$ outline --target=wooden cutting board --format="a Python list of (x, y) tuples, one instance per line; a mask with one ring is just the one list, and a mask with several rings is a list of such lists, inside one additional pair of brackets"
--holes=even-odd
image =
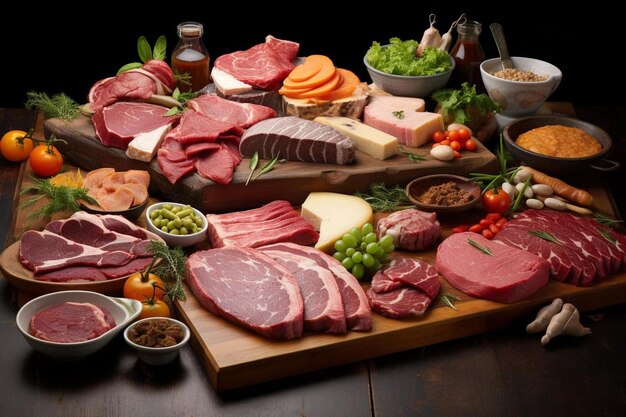
[(290, 161), (276, 165), (274, 170), (245, 186), (245, 182), (249, 174), (249, 159), (245, 158), (235, 171), (233, 181), (227, 185), (219, 185), (196, 174), (190, 175), (173, 185), (162, 175), (155, 158), (150, 164), (128, 158), (122, 150), (104, 146), (96, 139), (91, 119), (82, 116), (69, 123), (56, 119), (47, 120), (44, 125), (47, 138), (51, 134), (68, 141), (67, 145), (59, 144), (60, 151), (86, 171), (109, 165), (117, 170), (140, 169), (149, 170), (151, 177), (151, 194), (160, 196), (162, 199), (187, 203), (205, 212), (219, 212), (239, 210), (256, 207), (277, 199), (287, 200), (296, 205), (300, 205), (312, 191), (327, 191), (351, 194), (357, 191), (366, 191), (372, 182), (380, 182), (405, 184), (416, 177), (440, 173), (466, 175), (470, 172), (489, 172), (497, 169), (496, 157), (480, 143), (476, 152), (463, 152), (463, 157), (449, 162), (438, 161), (429, 155), (430, 144), (417, 148), (406, 149), (426, 156), (427, 160), (414, 163), (404, 155), (397, 155), (383, 162), (357, 151), (355, 162), (349, 165), (320, 164)]

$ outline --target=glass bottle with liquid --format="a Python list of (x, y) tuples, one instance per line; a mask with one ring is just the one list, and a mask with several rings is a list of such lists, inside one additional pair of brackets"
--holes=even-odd
[[(210, 56), (202, 40), (203, 32), (203, 24), (195, 22), (183, 22), (177, 26), (179, 40), (172, 54), (172, 67), (175, 75), (179, 76), (178, 87), (181, 92), (192, 91), (197, 91), (206, 86), (209, 82), (209, 78)], [(184, 76), (188, 73), (188, 77)]]
[(458, 40), (449, 54), (455, 59), (456, 66), (451, 78), (450, 85), (458, 89), (463, 82), (468, 82), (475, 85), (478, 92), (485, 92), (480, 71), (480, 65), (486, 58), (479, 41), (479, 36), (483, 27), (479, 22), (469, 20), (464, 23), (457, 25)]

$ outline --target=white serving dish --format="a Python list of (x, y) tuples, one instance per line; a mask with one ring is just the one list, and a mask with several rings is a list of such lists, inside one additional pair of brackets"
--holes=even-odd
[(201, 230), (193, 234), (181, 235), (176, 235), (164, 232), (153, 224), (150, 218), (150, 214), (156, 209), (158, 209), (164, 205), (169, 204), (175, 207), (184, 207), (186, 204), (171, 202), (160, 202), (149, 206), (145, 213), (147, 226), (149, 230), (164, 239), (168, 246), (179, 247), (187, 247), (199, 243), (205, 239), (208, 226), (208, 223), (205, 215), (198, 210), (192, 207), (194, 213), (202, 219), (203, 223)]

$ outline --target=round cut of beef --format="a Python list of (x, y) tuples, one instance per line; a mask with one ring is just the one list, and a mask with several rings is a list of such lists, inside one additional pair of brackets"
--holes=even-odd
[(439, 239), (441, 235), (441, 229), (435, 213), (424, 212), (416, 209), (408, 209), (395, 212), (378, 222), (377, 229), (377, 234), (379, 239), (388, 234), (392, 236), (394, 240), (394, 246), (398, 249), (402, 249), (412, 251), (424, 250), (435, 244)]
[(110, 313), (105, 309), (90, 303), (65, 302), (48, 307), (40, 311), (33, 316), (30, 323), (30, 331), (32, 335), (40, 339), (60, 343), (69, 343), (87, 341), (95, 338), (103, 334), (117, 325)]

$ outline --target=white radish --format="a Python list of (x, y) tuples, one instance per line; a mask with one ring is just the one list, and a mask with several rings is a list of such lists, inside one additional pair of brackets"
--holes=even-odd
[(531, 188), (535, 194), (545, 196), (550, 196), (554, 194), (553, 188), (547, 185), (541, 184), (533, 184)]
[(450, 47), (452, 42), (452, 30), (459, 24), (463, 24), (467, 20), (464, 13), (457, 20), (452, 23), (448, 31), (442, 36), (440, 44), (437, 47), (447, 52)]
[(541, 201), (533, 198), (528, 198), (525, 203), (527, 207), (538, 210), (543, 209), (544, 205)]
[(436, 18), (435, 14), (430, 14), (429, 19), (430, 27), (425, 30), (422, 38), (416, 50), (416, 56), (421, 57), (426, 47), (437, 47), (441, 42), (441, 37), (438, 30), (434, 26), (435, 21), (436, 23)]

